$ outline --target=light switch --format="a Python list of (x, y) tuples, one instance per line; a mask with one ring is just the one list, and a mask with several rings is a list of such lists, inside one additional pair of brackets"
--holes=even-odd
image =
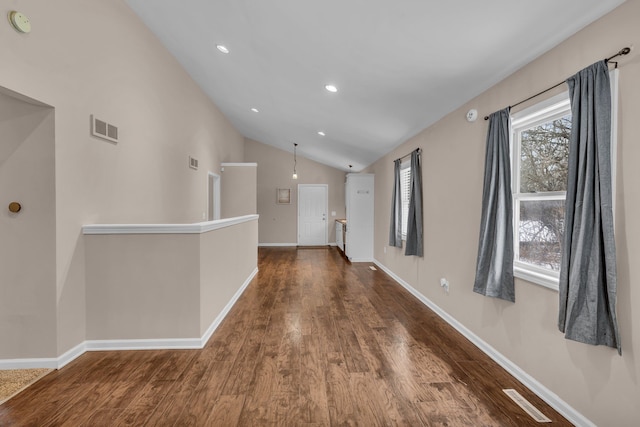
[(332, 211), (331, 214), (332, 217), (335, 217), (336, 215), (336, 211)]

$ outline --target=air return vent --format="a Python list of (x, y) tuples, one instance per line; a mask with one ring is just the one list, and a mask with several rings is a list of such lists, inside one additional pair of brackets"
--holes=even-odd
[(195, 170), (199, 169), (198, 168), (198, 160), (190, 156), (189, 157), (189, 167)]
[(91, 134), (94, 136), (116, 143), (118, 142), (118, 128), (115, 126), (97, 118), (91, 114)]

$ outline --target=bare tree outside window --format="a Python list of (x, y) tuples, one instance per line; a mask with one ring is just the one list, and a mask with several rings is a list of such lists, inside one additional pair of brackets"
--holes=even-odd
[(555, 271), (560, 270), (561, 245), (564, 229), (565, 195), (559, 195), (566, 191), (569, 142), (571, 127), (571, 115), (569, 114), (520, 131), (519, 188), (518, 194), (519, 212), (517, 223), (519, 261), (531, 264)]

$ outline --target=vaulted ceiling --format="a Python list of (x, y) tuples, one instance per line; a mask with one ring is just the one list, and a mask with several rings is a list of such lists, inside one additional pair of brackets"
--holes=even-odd
[[(620, 4), (625, 0), (487, 0), (481, 1), (459, 0), (188, 0), (125, 0), (155, 34), (238, 130), (246, 137), (289, 151), (298, 143), (298, 154), (345, 171), (350, 163), (355, 171), (362, 169), (405, 141)], [(329, 83), (339, 90), (333, 93), (324, 89)], [(217, 45), (225, 46), (230, 53), (219, 52)]]

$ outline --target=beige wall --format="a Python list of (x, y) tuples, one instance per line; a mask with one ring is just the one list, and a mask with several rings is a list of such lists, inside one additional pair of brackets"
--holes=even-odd
[(255, 163), (227, 164), (223, 163), (221, 175), (221, 218), (229, 218), (257, 213), (257, 167)]
[(201, 233), (172, 234), (159, 232), (152, 234), (88, 234), (84, 236), (86, 257), (87, 295), (87, 340), (179, 339), (200, 339), (257, 268), (257, 216), (253, 215), (239, 222)]
[[(85, 282), (84, 251), (80, 231), (82, 224), (101, 223), (186, 223), (200, 221), (207, 208), (207, 171), (219, 173), (220, 162), (243, 162), (244, 140), (174, 59), (122, 0), (74, 0), (17, 2), (13, 0), (0, 0), (0, 11), (3, 16), (16, 7), (30, 18), (33, 28), (31, 34), (17, 34), (5, 19), (0, 24), (0, 85), (55, 107), (56, 288), (57, 314), (57, 355), (62, 354), (85, 339)], [(119, 127), (120, 143), (114, 144), (89, 136), (89, 117), (91, 113)], [(49, 340), (51, 335), (49, 329), (44, 329), (24, 340)], [(198, 172), (188, 168), (188, 155), (196, 157), (201, 165)], [(43, 283), (39, 292), (50, 292)]]
[(202, 234), (200, 240), (200, 336), (204, 335), (207, 329), (230, 301), (243, 283), (254, 271), (257, 267), (258, 220), (253, 220), (232, 227), (228, 227)]
[[(37, 355), (52, 357), (56, 355), (55, 234), (54, 112), (52, 108), (33, 104), (17, 99), (11, 94), (0, 89), (0, 344), (0, 359), (17, 358), (28, 358)], [(19, 213), (11, 213), (7, 206), (14, 201), (23, 205)]]
[(103, 340), (189, 338), (200, 337), (199, 295), (200, 277), (199, 234), (135, 234), (131, 235), (84, 235), (85, 242), (87, 287), (86, 295), (87, 317), (87, 340)]
[[(335, 243), (335, 219), (345, 218), (345, 172), (313, 161), (297, 155), (297, 166), (298, 180), (292, 180), (293, 166), (293, 154), (253, 140), (245, 139), (245, 161), (258, 162), (258, 212), (260, 216), (259, 239), (260, 244), (297, 244), (297, 184), (328, 184), (328, 219), (327, 223), (329, 243)], [(276, 188), (291, 188), (292, 201), (290, 205), (276, 203)], [(331, 216), (332, 211), (336, 211), (336, 217)]]
[[(640, 145), (638, 141), (640, 133), (640, 57), (636, 48), (629, 57), (620, 59), (620, 96), (616, 228), (616, 240), (618, 260), (618, 312), (623, 351), (621, 358), (614, 349), (591, 346), (566, 340), (557, 329), (558, 292), (520, 280), (516, 280), (516, 304), (485, 297), (472, 293), (479, 230), (484, 153), (487, 124), (481, 118), (475, 123), (466, 123), (465, 114), (469, 108), (477, 108), (481, 117), (527, 97), (562, 80), (598, 60), (613, 54), (623, 47), (640, 43), (640, 1), (629, 0), (625, 4), (416, 136), (371, 166), (368, 171), (376, 174), (376, 220), (375, 257), (382, 263), (594, 423), (601, 426), (633, 426), (640, 420), (640, 290), (640, 265), (636, 260), (640, 259), (640, 194), (636, 187), (640, 179)], [(397, 249), (388, 247), (387, 242), (393, 159), (410, 151), (417, 146), (423, 148), (424, 216), (425, 255), (423, 259), (402, 256)], [(439, 287), (440, 277), (446, 277), (452, 286), (448, 296)]]

